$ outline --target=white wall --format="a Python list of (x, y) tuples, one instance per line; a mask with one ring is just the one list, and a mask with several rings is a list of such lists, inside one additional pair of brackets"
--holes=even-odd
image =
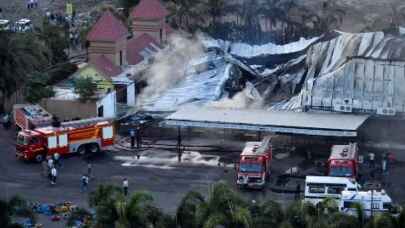
[(135, 83), (134, 83), (127, 85), (127, 105), (131, 106), (135, 106), (136, 102), (135, 87)]
[(111, 92), (97, 102), (97, 109), (101, 106), (103, 106), (103, 117), (111, 118), (115, 118), (116, 116), (116, 92), (114, 91), (112, 92)]

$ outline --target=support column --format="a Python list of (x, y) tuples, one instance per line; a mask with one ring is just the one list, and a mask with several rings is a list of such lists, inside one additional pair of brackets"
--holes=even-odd
[(261, 141), (262, 140), (262, 136), (260, 135), (262, 135), (261, 131), (257, 131), (257, 141)]
[(181, 127), (178, 127), (177, 132), (177, 146), (176, 146), (178, 158), (178, 162), (181, 162), (182, 158), (181, 159), (182, 155), (182, 140), (181, 131)]

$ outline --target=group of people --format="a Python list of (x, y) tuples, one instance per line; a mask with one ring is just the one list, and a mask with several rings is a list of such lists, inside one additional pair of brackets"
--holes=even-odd
[(38, 0), (27, 0), (27, 9), (33, 9), (38, 8)]
[(57, 168), (59, 168), (62, 166), (60, 156), (58, 153), (56, 153), (52, 155), (54, 156), (49, 156), (47, 159), (42, 162), (43, 170), (43, 175), (48, 177), (50, 181), (51, 185), (55, 185), (57, 180), (58, 172)]

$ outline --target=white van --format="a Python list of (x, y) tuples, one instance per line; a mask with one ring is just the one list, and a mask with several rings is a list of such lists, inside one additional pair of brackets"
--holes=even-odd
[(356, 192), (360, 190), (360, 185), (353, 179), (342, 177), (318, 176), (306, 176), (305, 184), (305, 188), (304, 201), (311, 203), (315, 205), (327, 198), (332, 198), (337, 200), (338, 203), (340, 199), (342, 191), (347, 191)]
[(374, 190), (372, 191), (361, 191), (357, 192), (345, 191), (342, 192), (342, 196), (339, 202), (339, 210), (344, 213), (355, 216), (357, 215), (356, 207), (355, 209), (352, 205), (356, 203), (361, 204), (364, 211), (364, 213), (367, 217), (371, 217), (371, 210), (373, 210), (373, 214), (378, 213), (391, 212), (394, 207), (393, 207), (391, 198), (388, 196), (384, 190), (378, 191)]
[(10, 22), (9, 20), (1, 19), (0, 20), (0, 31), (11, 31), (11, 27)]
[(21, 19), (16, 22), (15, 23), (15, 31), (18, 32), (29, 32), (33, 31), (33, 25), (30, 19), (22, 18), (24, 19)]

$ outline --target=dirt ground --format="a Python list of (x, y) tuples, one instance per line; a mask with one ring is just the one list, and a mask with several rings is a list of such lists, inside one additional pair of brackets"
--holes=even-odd
[[(329, 2), (333, 3), (333, 8), (345, 12), (340, 30), (347, 32), (380, 31), (388, 26), (393, 21), (405, 27), (405, 2), (401, 0), (386, 0), (382, 1), (378, 0), (337, 0), (329, 1), (297, 0), (295, 1), (299, 6), (304, 6), (308, 9), (318, 14), (322, 14), (323, 2)], [(39, 9), (29, 10), (26, 7), (27, 0), (0, 0), (0, 6), (4, 12), (0, 16), (0, 17), (11, 20), (15, 20), (23, 17), (27, 17), (31, 19), (35, 22), (39, 20), (45, 13), (48, 9), (54, 12), (65, 12), (65, 0), (39, 0)], [(86, 12), (103, 3), (113, 4), (114, 0), (72, 0), (72, 2), (79, 13)], [(306, 12), (300, 12), (304, 14)]]

